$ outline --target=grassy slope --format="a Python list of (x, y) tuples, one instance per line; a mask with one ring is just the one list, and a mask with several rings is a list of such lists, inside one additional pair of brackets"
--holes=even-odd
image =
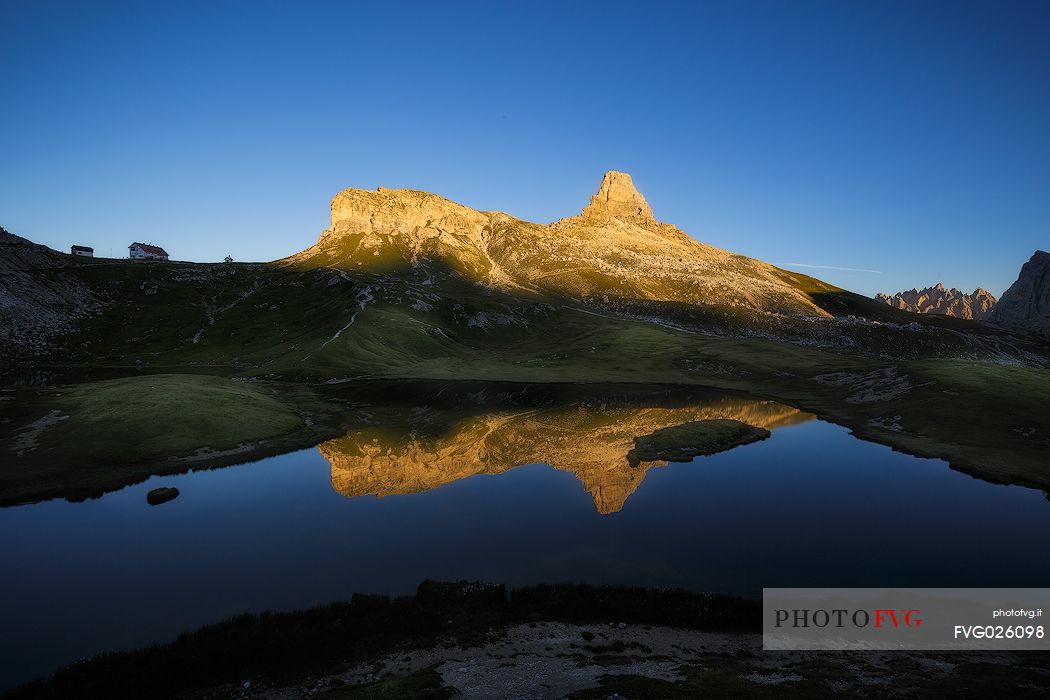
[(145, 263), (129, 261), (83, 259), (64, 267), (30, 271), (46, 284), (68, 276), (94, 289), (105, 308), (101, 314), (81, 319), (80, 332), (59, 339), (53, 353), (44, 362), (34, 361), (33, 366), (60, 365), (132, 367), (137, 358), (147, 364), (204, 365), (249, 368), (284, 354), (319, 345), (345, 323), (345, 313), (354, 307), (358, 284), (346, 282), (332, 270), (297, 271), (266, 264), (235, 264)]
[(208, 464), (210, 458), (228, 453), (231, 458), (250, 448), (255, 455), (269, 448), (279, 451), (313, 437), (286, 393), (261, 386), (214, 376), (160, 374), (86, 383), (58, 388), (20, 392), (16, 401), (4, 403), (2, 410), (13, 450), (0, 477), (0, 503), (14, 503), (54, 496), (85, 497), (160, 473), (179, 471)]
[[(427, 378), (449, 380), (472, 379), (523, 382), (624, 382), (702, 385), (744, 391), (785, 402), (852, 428), (859, 436), (879, 441), (915, 454), (945, 458), (957, 468), (987, 479), (1050, 489), (1050, 471), (1045, 458), (1049, 446), (1050, 417), (1043, 408), (1050, 383), (1050, 369), (933, 358), (898, 361), (763, 340), (705, 336), (629, 320), (602, 318), (580, 310), (537, 321), (533, 332), (519, 338), (468, 338), (451, 348), (423, 348), (433, 340), (399, 319), (397, 308), (365, 310), (374, 316), (337, 350), (332, 350), (326, 371), (351, 374), (354, 367), (366, 367), (372, 376)], [(869, 373), (892, 370), (911, 387), (898, 396), (851, 403)], [(820, 383), (816, 376), (847, 372), (849, 379), (841, 385)], [(397, 338), (385, 342), (384, 335), (397, 333)]]
[[(478, 288), (447, 269), (427, 265), (398, 269), (396, 278), (352, 270), (278, 268), (266, 265), (138, 264), (100, 261), (62, 269), (108, 291), (107, 313), (86, 322), (83, 332), (67, 339), (53, 361), (89, 369), (107, 366), (128, 368), (140, 357), (150, 372), (161, 368), (287, 381), (267, 386), (268, 393), (289, 406), (311, 403), (309, 415), (338, 413), (338, 405), (324, 406), (302, 382), (368, 377), (529, 382), (691, 384), (739, 390), (782, 401), (851, 427), (859, 435), (915, 453), (946, 458), (957, 467), (989, 479), (1050, 488), (1050, 471), (1046, 464), (1050, 419), (1044, 409), (1049, 371), (1033, 367), (1011, 367), (961, 359), (1013, 339), (963, 321), (923, 319), (922, 331), (900, 331), (892, 325), (903, 312), (886, 311), (888, 324), (815, 326), (773, 318), (786, 335), (826, 332), (843, 341), (843, 349), (688, 331), (716, 316), (738, 329), (752, 328), (745, 309), (723, 310), (701, 318), (684, 308), (637, 307), (673, 319), (677, 329), (569, 300)], [(19, 419), (0, 427), (8, 436), (54, 409), (69, 412), (75, 393), (60, 406), (53, 392), (35, 396), (21, 391), (13, 409)], [(862, 374), (891, 369), (912, 387), (903, 394), (868, 402), (850, 402)], [(163, 445), (166, 452), (139, 456), (138, 477), (159, 471), (158, 461), (183, 456), (206, 443), (187, 430)], [(24, 481), (39, 468), (34, 463), (53, 459), (55, 479), (70, 463), (59, 448), (36, 452)], [(271, 437), (268, 427), (240, 420), (233, 412), (215, 418), (251, 430), (241, 440)], [(817, 382), (815, 376), (849, 372), (854, 378), (838, 385)], [(68, 479), (82, 489), (91, 477), (80, 470)], [(134, 426), (111, 424), (112, 433), (133, 434)], [(333, 437), (331, 423), (314, 436)], [(878, 351), (895, 359), (860, 353), (860, 349)], [(46, 494), (59, 484), (44, 480)], [(67, 419), (62, 434), (75, 426)], [(236, 445), (208, 445), (216, 450)]]
[[(740, 390), (785, 402), (851, 428), (858, 436), (882, 442), (910, 453), (947, 459), (953, 466), (986, 479), (1050, 489), (1050, 465), (1045, 458), (1050, 448), (1050, 416), (1045, 409), (1050, 382), (1050, 370), (957, 360), (931, 359), (897, 362), (757, 340), (686, 337), (673, 333), (661, 335), (648, 327), (617, 331), (614, 346), (593, 362), (575, 361), (576, 353), (567, 352), (564, 359), (552, 358), (542, 361), (540, 375), (601, 381), (612, 368), (622, 377), (644, 381), (649, 377)], [(909, 391), (893, 398), (851, 404), (856, 382), (837, 386), (818, 383), (813, 377), (842, 372), (860, 375), (895, 367), (911, 386)], [(531, 372), (514, 372), (518, 380), (526, 380)], [(504, 376), (506, 372), (488, 365), (493, 374)]]
[[(435, 318), (403, 306), (377, 304), (365, 307), (350, 330), (308, 359), (290, 352), (257, 368), (241, 368), (241, 373), (300, 379), (362, 376), (391, 379), (478, 380), (507, 382), (591, 384), (612, 383), (699, 385), (742, 391), (787, 403), (852, 428), (861, 437), (876, 440), (915, 454), (945, 458), (957, 468), (990, 480), (1022, 484), (1050, 490), (1050, 472), (1046, 463), (1050, 418), (1042, 408), (1050, 383), (1050, 370), (933, 359), (899, 362), (756, 339), (738, 339), (703, 336), (623, 319), (611, 319), (571, 310), (532, 319), (530, 329), (460, 329), (456, 336), (434, 332)], [(4, 499), (57, 495), (63, 478), (73, 494), (88, 487), (92, 472), (71, 469), (74, 463), (105, 463), (92, 492), (119, 485), (114, 476), (143, 478), (168, 466), (173, 472), (186, 464), (147, 456), (133, 469), (98, 455), (64, 454), (61, 441), (51, 450), (33, 455), (28, 469), (5, 478)], [(297, 410), (313, 418), (314, 431), (298, 431), (296, 440), (283, 441), (287, 448), (308, 446), (310, 439), (332, 438), (347, 421), (337, 405), (300, 382), (268, 382), (265, 389), (284, 403), (299, 406), (307, 394), (311, 408)], [(855, 383), (822, 384), (813, 377), (838, 373), (861, 375), (894, 367), (912, 388), (893, 398), (862, 403), (847, 401), (857, 390)], [(35, 401), (16, 401), (27, 417), (11, 429), (63, 408), (49, 391)], [(204, 444), (217, 449), (236, 445), (213, 444), (186, 431), (184, 444), (166, 444), (171, 456), (185, 455)], [(37, 481), (38, 463), (51, 472), (58, 481)], [(241, 439), (271, 437), (261, 430)], [(238, 422), (235, 412), (216, 419)], [(326, 412), (344, 420), (319, 419)], [(249, 422), (239, 421), (249, 430), (258, 430)], [(129, 430), (113, 424), (113, 433)], [(64, 433), (51, 431), (55, 441)]]
[(923, 385), (895, 405), (905, 426), (917, 426), (907, 434), (896, 436), (897, 445), (910, 452), (927, 456), (945, 455), (945, 445), (951, 445), (948, 455), (959, 455), (959, 461), (970, 467), (966, 470), (980, 477), (1010, 483), (1028, 484), (1046, 490), (1050, 487), (1050, 402), (1050, 370), (962, 361), (933, 359), (906, 365), (917, 383)]
[[(100, 382), (88, 387), (75, 386), (63, 393), (60, 404), (68, 409), (73, 420), (64, 432), (69, 444), (63, 450), (73, 451), (77, 459), (89, 459), (98, 448), (96, 442), (125, 442), (126, 461), (154, 458), (178, 449), (189, 441), (217, 450), (235, 446), (254, 437), (279, 435), (298, 428), (302, 421), (284, 403), (248, 384), (215, 377), (184, 375), (153, 375)], [(134, 440), (127, 440), (127, 436), (139, 436)]]

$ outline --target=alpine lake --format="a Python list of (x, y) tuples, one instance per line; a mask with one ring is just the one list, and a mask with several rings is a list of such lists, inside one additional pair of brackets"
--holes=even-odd
[[(470, 407), (438, 425), (422, 425), (410, 409), (397, 421), (359, 428), (313, 447), (233, 466), (159, 476), (78, 503), (57, 499), (0, 509), (0, 556), (4, 561), (0, 688), (7, 688), (91, 655), (172, 640), (183, 631), (245, 612), (296, 609), (347, 599), (355, 592), (408, 594), (423, 580), (480, 580), (515, 586), (541, 582), (608, 583), (722, 592), (757, 598), (765, 586), (1032, 586), (1050, 579), (1050, 563), (1041, 546), (1050, 526), (1050, 503), (1040, 490), (989, 483), (952, 469), (942, 460), (917, 458), (852, 436), (849, 430), (777, 402), (701, 391), (520, 402), (463, 397)], [(152, 506), (146, 494), (158, 488), (178, 488), (178, 497)]]

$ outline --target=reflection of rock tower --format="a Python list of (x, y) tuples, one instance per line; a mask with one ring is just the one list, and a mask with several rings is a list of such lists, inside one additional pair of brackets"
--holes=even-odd
[(387, 430), (360, 430), (318, 445), (322, 456), (331, 464), (333, 489), (348, 497), (372, 494), (380, 496), (421, 492), (480, 473), (496, 474), (524, 464), (543, 463), (574, 474), (592, 496), (599, 513), (617, 513), (641, 483), (649, 467), (663, 466), (666, 462), (642, 462), (635, 468), (628, 463), (627, 455), (634, 445), (634, 439), (659, 429), (697, 420), (729, 418), (769, 429), (806, 420), (813, 417), (778, 403), (740, 399), (723, 399), (685, 407), (575, 406), (514, 412), (503, 412), (466, 419), (440, 438), (424, 439)]

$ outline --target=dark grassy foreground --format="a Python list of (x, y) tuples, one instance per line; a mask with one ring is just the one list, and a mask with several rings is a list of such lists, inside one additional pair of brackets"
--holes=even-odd
[[(251, 678), (274, 685), (293, 683), (308, 676), (337, 672), (351, 664), (390, 652), (442, 644), (475, 644), (508, 625), (546, 620), (577, 622), (621, 621), (630, 624), (655, 624), (725, 632), (754, 631), (760, 627), (760, 604), (736, 598), (678, 590), (652, 591), (638, 588), (579, 585), (534, 586), (510, 590), (494, 584), (423, 582), (414, 597), (394, 598), (355, 594), (351, 601), (292, 613), (245, 615), (180, 636), (175, 642), (138, 651), (105, 655), (71, 666), (46, 681), (26, 685), (3, 696), (9, 700), (36, 698), (144, 698), (197, 697), (205, 690)], [(428, 679), (388, 679), (392, 686), (379, 697), (406, 697), (405, 689)]]
[[(751, 699), (849, 697), (852, 693), (835, 690), (839, 687), (850, 687), (859, 667), (865, 667), (862, 653), (844, 654), (827, 653), (822, 655), (814, 653), (806, 660), (789, 662), (782, 667), (783, 673), (797, 679), (778, 684), (764, 684), (750, 679), (768, 674), (768, 670), (752, 663), (746, 654), (683, 667), (684, 680), (676, 683), (643, 677), (609, 674), (599, 687), (570, 694), (572, 700), (605, 700), (611, 697), (665, 700), (703, 697)], [(931, 676), (925, 671), (916, 654), (898, 653), (888, 657), (887, 667), (871, 665), (870, 672), (882, 675), (886, 686), (870, 688), (856, 695), (867, 698), (967, 698), (978, 700), (993, 698), (1045, 698), (1050, 690), (1050, 669), (1044, 654), (1014, 654), (1014, 663), (989, 663), (976, 657), (973, 661), (961, 660), (959, 654), (945, 656), (957, 664), (950, 674)]]
[[(683, 591), (583, 585), (543, 585), (510, 590), (493, 584), (424, 582), (413, 597), (355, 595), (351, 601), (298, 612), (242, 616), (183, 635), (171, 644), (93, 658), (3, 695), (8, 700), (51, 698), (177, 698), (316, 697), (331, 700), (370, 698), (447, 698), (455, 694), (435, 667), (381, 674), (376, 679), (349, 686), (337, 679), (350, 668), (423, 649), (446, 648), (456, 661), (472, 647), (500, 641), (512, 625), (544, 629), (539, 623), (564, 622), (583, 626), (571, 655), (581, 667), (608, 669), (595, 688), (573, 692), (569, 698), (829, 698), (850, 695), (871, 698), (1043, 698), (1050, 690), (1050, 657), (1041, 653), (853, 652), (763, 652), (757, 642), (761, 614), (759, 602)], [(684, 636), (696, 630), (720, 633), (733, 644), (691, 651), (693, 659), (678, 666), (678, 680), (663, 680), (630, 673), (637, 663), (668, 661), (640, 643), (606, 642), (603, 630), (611, 620), (639, 630), (675, 628)], [(512, 665), (518, 653), (510, 653), (503, 665)]]

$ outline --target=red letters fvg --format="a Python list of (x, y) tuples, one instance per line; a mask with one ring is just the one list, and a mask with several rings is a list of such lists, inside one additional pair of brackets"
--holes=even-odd
[[(786, 626), (796, 628), (804, 628), (815, 627), (819, 628), (832, 627), (839, 628), (850, 625), (860, 628), (867, 627), (871, 624), (872, 614), (863, 609), (848, 610), (844, 609), (776, 609), (775, 614), (775, 622), (774, 627), (779, 628)], [(919, 609), (875, 609), (874, 616), (874, 629), (893, 628), (892, 629), (920, 627), (922, 622)]]
[(886, 622), (894, 628), (898, 628), (902, 625), (906, 627), (920, 627), (922, 621), (919, 615), (919, 610), (915, 609), (903, 610), (881, 609), (876, 609), (874, 612), (875, 621), (874, 628), (882, 628), (884, 622)]

